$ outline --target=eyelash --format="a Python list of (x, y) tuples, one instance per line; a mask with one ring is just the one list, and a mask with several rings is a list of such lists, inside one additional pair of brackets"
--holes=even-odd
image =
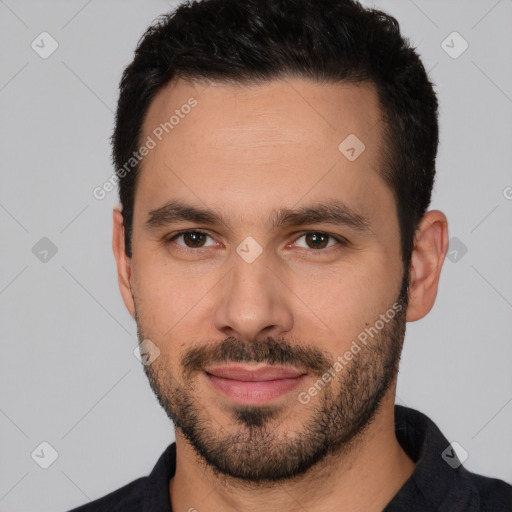
[[(320, 231), (306, 231), (301, 233), (300, 233), (295, 241), (308, 234), (317, 234), (326, 236), (338, 242), (338, 246), (333, 246), (322, 249), (308, 249), (300, 248), (310, 253), (323, 254), (327, 253), (329, 249), (333, 249), (338, 250), (349, 245), (348, 240), (343, 237), (332, 235), (332, 234)], [(208, 236), (213, 239), (208, 233), (200, 230), (184, 230), (186, 231), (181, 231), (164, 240), (165, 245), (171, 244), (176, 238), (189, 233), (196, 233)], [(196, 253), (202, 249), (207, 249), (210, 247), (205, 247), (193, 248), (177, 244), (181, 251), (188, 253)]]

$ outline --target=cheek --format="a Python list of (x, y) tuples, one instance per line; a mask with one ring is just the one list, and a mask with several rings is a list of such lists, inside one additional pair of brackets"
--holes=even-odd
[(132, 269), (134, 279), (132, 285), (136, 303), (138, 321), (143, 329), (154, 336), (160, 337), (168, 331), (177, 320), (179, 312), (175, 306), (183, 303), (183, 297), (177, 296), (176, 291), (182, 289), (182, 284), (174, 280), (150, 260), (141, 256), (140, 260), (143, 264), (137, 263), (134, 258)]
[(324, 330), (331, 339), (337, 353), (350, 344), (352, 340), (369, 325), (373, 324), (378, 318), (390, 308), (398, 296), (400, 276), (382, 248), (368, 249), (352, 255), (334, 268), (319, 270), (308, 273), (295, 271), (291, 287), (307, 307), (303, 318), (296, 318), (296, 325), (300, 331), (306, 331), (308, 327), (306, 323), (312, 322)]
[(179, 266), (173, 265), (171, 259), (166, 253), (165, 248), (161, 247), (159, 242), (143, 240), (134, 251), (132, 265), (136, 283), (139, 291), (149, 301), (159, 302), (166, 297), (171, 297), (173, 293), (178, 292), (183, 289), (183, 283), (187, 277)]
[(138, 261), (134, 261), (133, 267), (134, 283), (138, 321), (144, 332), (149, 338), (154, 337), (163, 346), (162, 350), (171, 353), (180, 352), (193, 339), (201, 340), (201, 334), (207, 331), (207, 317), (211, 316), (211, 305), (207, 300), (222, 276), (222, 272), (208, 271), (195, 272), (184, 270), (184, 267), (172, 266), (161, 257), (139, 253)]

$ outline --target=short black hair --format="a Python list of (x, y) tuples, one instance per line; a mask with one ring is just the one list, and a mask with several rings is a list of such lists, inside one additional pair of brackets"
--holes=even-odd
[(400, 228), (402, 257), (405, 273), (409, 267), (416, 230), (430, 203), (435, 174), (435, 161), (438, 143), (438, 103), (432, 84), (418, 55), (407, 39), (402, 36), (396, 19), (380, 10), (365, 8), (356, 0), (202, 0), (185, 2), (170, 13), (159, 17), (146, 31), (138, 43), (133, 61), (126, 67), (122, 76), (114, 130), (112, 137), (113, 159), (119, 181), (119, 195), (124, 220), (126, 253), (130, 258), (135, 193), (140, 164), (136, 164), (130, 172), (119, 172), (141, 145), (142, 125), (151, 102), (159, 90), (173, 79), (222, 81), (239, 84), (264, 83), (274, 79), (293, 77), (316, 80), (321, 83), (343, 82), (375, 85), (378, 95), (385, 147), (382, 152), (382, 162), (377, 171), (394, 194)]

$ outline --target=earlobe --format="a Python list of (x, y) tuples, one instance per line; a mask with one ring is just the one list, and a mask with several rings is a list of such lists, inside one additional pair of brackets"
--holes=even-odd
[(135, 318), (135, 307), (132, 293), (131, 284), (132, 271), (131, 270), (131, 259), (125, 254), (125, 234), (124, 221), (120, 206), (116, 206), (113, 210), (113, 229), (112, 246), (117, 267), (118, 283), (124, 303), (132, 317)]
[(406, 320), (410, 322), (418, 320), (427, 315), (432, 308), (436, 298), (441, 271), (448, 248), (448, 222), (446, 217), (440, 210), (431, 210), (424, 215), (416, 232), (414, 245), (409, 272), (410, 272), (409, 301)]

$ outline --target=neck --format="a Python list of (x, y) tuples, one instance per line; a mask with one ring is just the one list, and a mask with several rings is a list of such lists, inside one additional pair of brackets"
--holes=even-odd
[(304, 509), (310, 512), (320, 511), (324, 512), (339, 511), (341, 502), (345, 512), (381, 512), (411, 475), (415, 465), (397, 441), (394, 426), (394, 385), (389, 391), (368, 428), (342, 454), (328, 456), (302, 475), (291, 480), (260, 484), (243, 482), (215, 474), (196, 453), (193, 448), (177, 429), (176, 436), (177, 463), (175, 476), (170, 482), (171, 508), (176, 511), (220, 512), (293, 511)]

